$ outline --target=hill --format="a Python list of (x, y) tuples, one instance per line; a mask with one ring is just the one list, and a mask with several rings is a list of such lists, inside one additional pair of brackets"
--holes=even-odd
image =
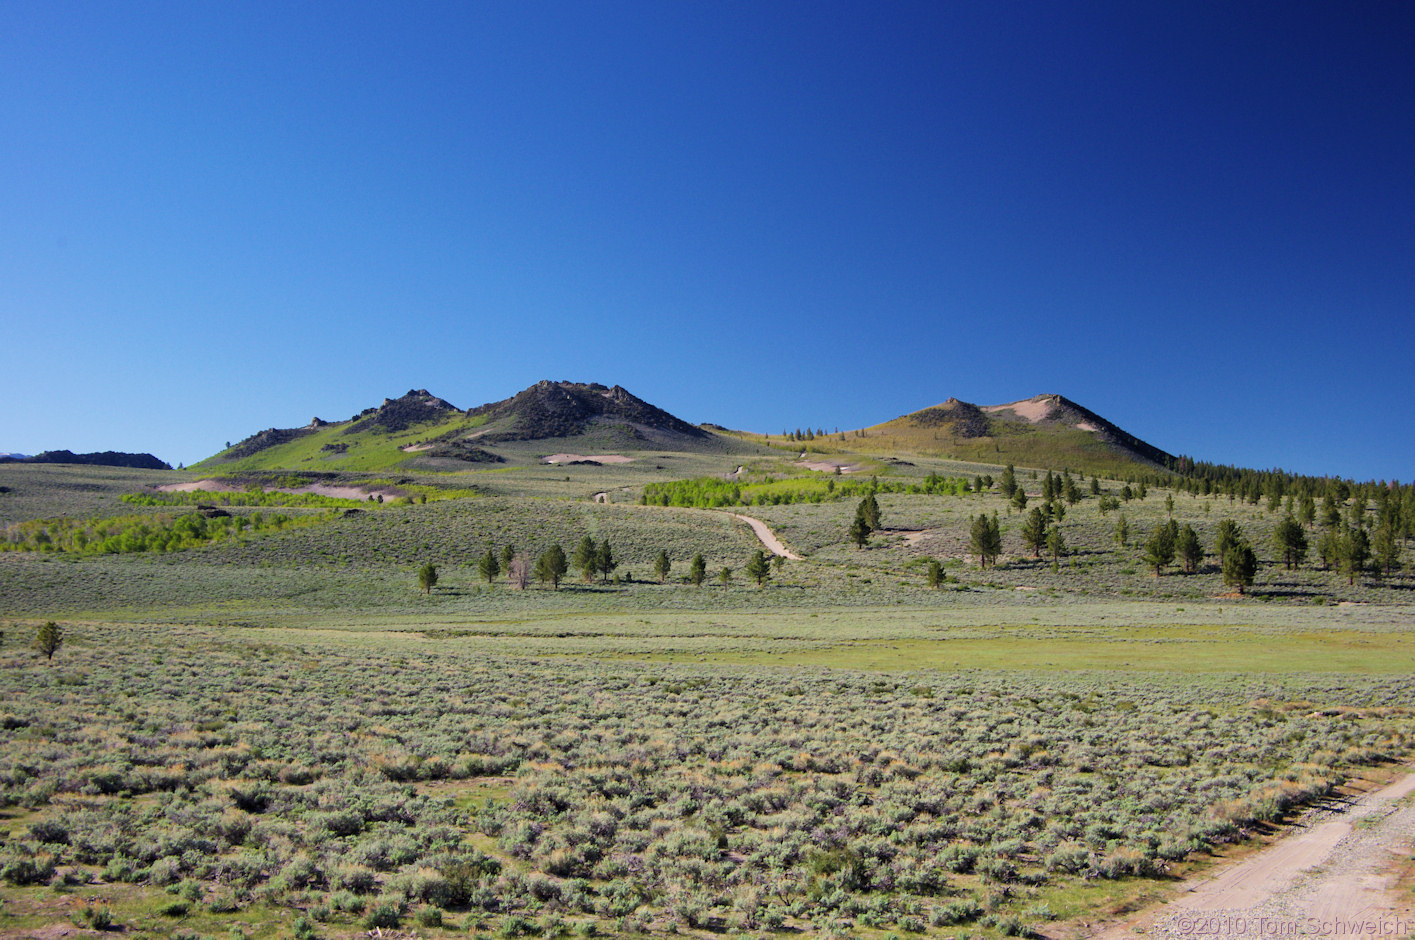
[(603, 430), (622, 436), (624, 444), (647, 443), (656, 446), (704, 443), (711, 440), (712, 434), (636, 397), (620, 386), (606, 387), (596, 383), (553, 382), (544, 380), (508, 399), (483, 405), (468, 412), (470, 417), (483, 419), (484, 424), (475, 436), (485, 442), (565, 439)]
[(148, 453), (139, 454), (109, 451), (77, 454), (68, 450), (44, 451), (37, 455), (27, 457), (15, 454), (0, 455), (0, 463), (13, 463), (17, 462), (34, 463), (103, 466), (153, 470), (172, 470), (169, 464)]
[(1118, 475), (1173, 466), (1176, 457), (1128, 433), (1096, 413), (1058, 394), (1046, 394), (1004, 404), (981, 406), (953, 398), (946, 401), (858, 431), (832, 436), (819, 436), (805, 444), (806, 449), (819, 452), (855, 452), (871, 454), (914, 454), (985, 463), (1040, 467), (1068, 467), (1091, 473)]
[(198, 470), (338, 469), (363, 471), (472, 469), (475, 465), (532, 460), (561, 451), (670, 450), (684, 452), (734, 452), (750, 448), (739, 441), (690, 424), (616, 386), (585, 383), (542, 381), (506, 399), (464, 411), (424, 389), (411, 390), (403, 396), (364, 410), (343, 422), (329, 422), (316, 417), (305, 427), (263, 429), (192, 467)]

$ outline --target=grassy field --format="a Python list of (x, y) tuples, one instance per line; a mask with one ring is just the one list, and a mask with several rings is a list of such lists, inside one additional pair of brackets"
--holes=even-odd
[[(1285, 819), (1351, 776), (1389, 774), (1415, 744), (1415, 615), (1407, 572), (1348, 579), (1311, 563), (1285, 571), (1270, 544), (1281, 509), (1154, 488), (1107, 513), (1088, 495), (1060, 521), (1072, 552), (1054, 569), (1022, 548), (1019, 517), (999, 493), (880, 495), (881, 529), (862, 550), (846, 540), (855, 498), (734, 508), (765, 520), (804, 560), (781, 563), (760, 589), (743, 570), (759, 541), (726, 512), (637, 505), (648, 484), (710, 476), (783, 481), (769, 492), (817, 492), (822, 475), (794, 465), (797, 454), (639, 454), (632, 464), (546, 467), (528, 460), (459, 474), (407, 473), (389, 481), (434, 498), (357, 507), (229, 506), (232, 515), (279, 511), (314, 524), (224, 537), (186, 550), (95, 554), (38, 548), (0, 553), (0, 934), (118, 925), (134, 936), (361, 937), (371, 930), (525, 936), (797, 932), (825, 936), (1081, 934), (1079, 924), (1164, 896), (1176, 878)], [(138, 519), (155, 510), (120, 498), (194, 473), (0, 466), (0, 522), (15, 539), (43, 520)], [(1211, 556), (1195, 575), (1146, 570), (1138, 545), (1170, 517), (1193, 525), (1211, 554), (1219, 519), (1238, 522), (1263, 562), (1248, 596), (1229, 596)], [(520, 590), (479, 577), (476, 559), (510, 544), (534, 556), (557, 542), (569, 553), (584, 535), (614, 546), (614, 577)], [(933, 473), (971, 478), (1000, 468), (911, 456), (906, 462), (860, 457), (861, 472), (906, 487)], [(970, 555), (967, 528), (975, 514), (996, 512), (1005, 530), (1002, 563), (983, 571)], [(55, 619), (66, 638), (51, 662), (30, 647), (38, 626)], [(689, 558), (703, 553), (710, 577), (701, 587), (683, 582)], [(434, 591), (420, 592), (414, 571), (428, 561), (441, 571)], [(925, 559), (940, 560), (949, 580), (932, 590), (923, 579)], [(660, 550), (674, 564), (664, 584), (650, 570)], [(1113, 538), (1120, 511), (1132, 529), (1127, 547)], [(1023, 469), (1018, 478), (1035, 500), (1040, 483)], [(390, 478), (346, 472), (339, 483)]]

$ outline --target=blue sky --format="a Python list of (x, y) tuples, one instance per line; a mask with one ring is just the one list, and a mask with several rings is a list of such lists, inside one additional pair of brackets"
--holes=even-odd
[(756, 430), (869, 425), (953, 397), (989, 404), (1058, 391), (1164, 449), (1218, 462), (1368, 478), (1415, 478), (1410, 399), (1415, 321), (1415, 5), (1264, 3), (73, 3), (0, 1), (0, 301), (7, 405), (0, 416), (0, 451), (132, 449), (190, 463), (260, 428), (340, 418), (418, 386), (466, 407), (506, 397), (542, 378), (613, 382), (685, 418)]

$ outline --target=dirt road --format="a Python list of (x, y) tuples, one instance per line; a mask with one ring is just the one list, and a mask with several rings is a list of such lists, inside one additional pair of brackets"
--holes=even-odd
[(1302, 829), (1243, 861), (1195, 882), (1186, 894), (1140, 918), (1108, 926), (1095, 935), (1106, 940), (1137, 937), (1202, 939), (1235, 936), (1409, 936), (1415, 933), (1415, 924), (1399, 910), (1390, 890), (1395, 861), (1408, 857), (1415, 834), (1415, 773), (1410, 773), (1393, 783), (1347, 802), (1337, 801), (1312, 811), (1298, 824)]
[(772, 554), (784, 557), (790, 560), (802, 560), (800, 556), (792, 552), (783, 545), (767, 525), (760, 520), (740, 514), (730, 513), (733, 517), (748, 524), (763, 544)]

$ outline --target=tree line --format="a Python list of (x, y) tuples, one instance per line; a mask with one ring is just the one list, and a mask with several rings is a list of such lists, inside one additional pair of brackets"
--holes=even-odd
[[(491, 588), (502, 575), (512, 589), (525, 590), (535, 581), (556, 591), (572, 570), (585, 582), (621, 583), (615, 572), (621, 566), (608, 539), (598, 543), (586, 534), (569, 556), (557, 542), (533, 558), (510, 543), (498, 549), (491, 547), (477, 559), (478, 574)], [(744, 566), (745, 574), (763, 588), (785, 559), (778, 556), (768, 556), (760, 549), (756, 549)], [(703, 553), (696, 553), (689, 562), (682, 581), (700, 587), (710, 577)], [(673, 572), (673, 562), (666, 550), (661, 550), (652, 563), (651, 568), (659, 583), (668, 583)], [(441, 576), (433, 563), (425, 563), (417, 571), (419, 588), (430, 594)], [(732, 582), (733, 570), (725, 565), (714, 576), (724, 586)]]

